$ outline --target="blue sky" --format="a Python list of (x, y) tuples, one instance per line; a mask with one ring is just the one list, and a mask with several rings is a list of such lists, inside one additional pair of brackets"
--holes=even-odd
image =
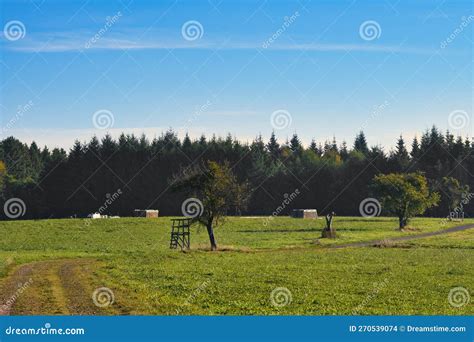
[[(109, 132), (116, 136), (119, 132), (146, 133), (150, 138), (171, 127), (182, 135), (187, 131), (192, 136), (230, 133), (245, 141), (251, 140), (260, 132), (266, 139), (274, 129), (281, 141), (296, 131), (307, 144), (313, 137), (321, 142), (334, 136), (351, 144), (357, 131), (364, 128), (370, 144), (380, 144), (389, 150), (401, 132), (408, 139), (433, 125), (464, 135), (472, 135), (474, 123), (472, 119), (472, 50), (474, 18), (471, 1), (238, 1), (61, 1), (41, 0), (7, 1), (1, 3), (0, 88), (2, 137), (13, 135), (25, 141), (35, 140), (42, 145), (70, 147), (76, 137), (83, 140)], [(289, 118), (282, 127), (271, 120), (275, 111)], [(105, 126), (93, 120), (106, 112)], [(459, 116), (462, 124), (453, 123), (452, 112)], [(20, 32), (7, 31), (16, 24)]]

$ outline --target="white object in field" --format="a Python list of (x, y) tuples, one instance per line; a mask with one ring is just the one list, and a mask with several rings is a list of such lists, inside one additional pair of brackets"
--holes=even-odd
[(316, 219), (318, 218), (318, 214), (316, 209), (293, 209), (291, 213), (291, 216), (295, 218), (312, 218)]

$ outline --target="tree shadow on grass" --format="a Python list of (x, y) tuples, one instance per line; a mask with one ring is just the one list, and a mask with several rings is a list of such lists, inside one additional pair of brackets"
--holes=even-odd
[[(242, 233), (291, 233), (312, 232), (319, 232), (324, 228), (320, 227), (319, 228), (315, 228), (295, 229), (277, 229), (255, 230), (239, 230), (235, 232)], [(363, 231), (361, 232), (367, 231), (367, 228), (361, 227), (362, 228), (352, 227), (338, 227), (337, 226), (336, 231), (346, 232), (351, 231)]]
[(357, 228), (359, 227), (336, 227), (336, 231), (343, 231), (348, 232), (352, 231), (357, 232), (366, 232), (371, 231), (365, 227)]
[(316, 232), (322, 230), (319, 228), (316, 228), (312, 229), (281, 229), (261, 230), (239, 230), (235, 232), (244, 233), (286, 233), (309, 232)]
[(381, 223), (381, 222), (385, 223), (396, 220), (395, 218), (369, 218), (365, 220), (362, 217), (358, 219), (347, 219), (337, 218), (336, 216), (335, 222), (352, 222), (350, 223), (359, 222), (365, 222), (370, 223), (377, 222)]

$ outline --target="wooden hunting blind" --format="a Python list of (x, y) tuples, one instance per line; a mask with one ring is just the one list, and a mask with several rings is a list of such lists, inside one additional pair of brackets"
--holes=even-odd
[(179, 245), (182, 250), (190, 248), (190, 227), (192, 220), (191, 218), (186, 218), (182, 219), (171, 219), (172, 223), (171, 232), (170, 249), (177, 249)]

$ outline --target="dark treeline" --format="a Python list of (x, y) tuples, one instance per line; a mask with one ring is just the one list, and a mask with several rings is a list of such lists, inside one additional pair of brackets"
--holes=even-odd
[[(269, 215), (291, 195), (291, 201), (280, 214), (287, 214), (291, 208), (315, 208), (322, 213), (334, 211), (339, 215), (359, 215), (359, 203), (365, 198), (370, 196), (370, 185), (374, 175), (381, 173), (423, 171), (434, 189), (444, 176), (454, 177), (474, 190), (474, 144), (469, 140), (454, 136), (448, 132), (444, 135), (434, 127), (417, 139), (406, 144), (401, 136), (394, 150), (386, 154), (379, 146), (369, 147), (363, 132), (359, 133), (351, 147), (345, 143), (339, 144), (334, 140), (319, 145), (313, 140), (306, 149), (296, 134), (286, 143), (278, 142), (273, 134), (267, 143), (259, 137), (249, 144), (244, 144), (231, 137), (192, 140), (187, 136), (181, 140), (171, 130), (150, 142), (145, 136), (121, 135), (117, 141), (107, 135), (100, 141), (95, 137), (85, 144), (77, 142), (68, 153), (62, 149), (40, 149), (34, 142), (29, 146), (11, 137), (0, 142), (0, 181), (1, 195), (4, 201), (13, 198), (21, 198), (26, 204), (26, 218), (66, 217), (75, 215), (82, 217), (99, 210), (102, 214), (130, 216), (136, 208), (158, 208), (161, 215), (181, 215), (181, 203), (186, 199), (185, 195), (169, 191), (170, 180), (179, 170), (206, 160), (228, 161), (239, 179), (248, 179), (254, 191), (246, 214)], [(445, 216), (449, 213), (447, 205), (442, 201), (438, 207), (430, 211), (428, 215)], [(465, 209), (467, 216), (474, 206), (470, 203)], [(298, 195), (293, 194), (298, 188)]]

